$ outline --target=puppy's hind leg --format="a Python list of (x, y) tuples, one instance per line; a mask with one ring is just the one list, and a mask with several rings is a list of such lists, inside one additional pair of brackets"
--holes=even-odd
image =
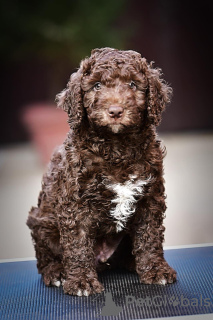
[(45, 217), (38, 217), (38, 213), (39, 209), (33, 207), (29, 215), (27, 222), (28, 227), (30, 228), (36, 254), (38, 272), (42, 275), (44, 282), (47, 286), (53, 285), (59, 287), (61, 284), (61, 279), (63, 272), (63, 266), (61, 260), (61, 253), (59, 241), (59, 232), (52, 220)]

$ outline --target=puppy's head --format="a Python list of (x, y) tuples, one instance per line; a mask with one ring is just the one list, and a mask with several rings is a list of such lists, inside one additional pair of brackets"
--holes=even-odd
[(62, 108), (68, 113), (70, 126), (74, 129), (80, 128), (85, 120), (93, 129), (107, 130), (115, 134), (127, 131), (141, 131), (145, 126), (150, 125), (156, 126), (160, 123), (162, 111), (170, 100), (172, 89), (162, 80), (160, 69), (154, 68), (152, 64), (148, 64), (145, 58), (142, 58), (139, 53), (132, 51), (121, 51), (109, 48), (93, 50), (90, 57), (82, 61), (79, 69), (76, 73), (72, 74), (66, 89), (57, 96), (58, 107)]

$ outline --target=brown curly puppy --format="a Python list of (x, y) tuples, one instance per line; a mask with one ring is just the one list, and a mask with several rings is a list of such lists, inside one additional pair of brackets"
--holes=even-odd
[(124, 267), (137, 272), (142, 283), (163, 285), (176, 281), (176, 273), (164, 259), (162, 244), (164, 237), (163, 219), (166, 208), (165, 201), (162, 159), (164, 155), (160, 142), (157, 138), (155, 129), (161, 119), (161, 114), (170, 99), (171, 89), (161, 78), (161, 72), (146, 61), (139, 53), (132, 51), (121, 51), (109, 48), (93, 50), (91, 56), (82, 61), (79, 70), (72, 75), (66, 89), (57, 96), (58, 106), (68, 113), (70, 128), (68, 136), (64, 143), (53, 155), (47, 171), (43, 178), (42, 189), (39, 196), (38, 206), (31, 209), (27, 223), (32, 232), (36, 254), (38, 271), (42, 274), (45, 284), (58, 286), (62, 285), (65, 293), (81, 296), (101, 292), (104, 288), (98, 280), (97, 272), (111, 267)]

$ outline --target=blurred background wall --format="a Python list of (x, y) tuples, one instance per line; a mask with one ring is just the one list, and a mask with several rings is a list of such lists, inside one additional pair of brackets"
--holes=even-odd
[(213, 133), (212, 76), (213, 72), (212, 53), (212, 26), (213, 4), (211, 0), (196, 1), (164, 0), (77, 0), (38, 0), (34, 1), (20, 0), (1, 1), (0, 8), (1, 99), (0, 134), (0, 201), (1, 205), (0, 220), (0, 258), (27, 257), (34, 255), (29, 231), (25, 225), (26, 218), (31, 205), (36, 205), (42, 174), (54, 146), (62, 142), (68, 130), (65, 112), (56, 109), (54, 101), (55, 95), (65, 87), (71, 73), (76, 70), (81, 59), (90, 54), (92, 48), (109, 46), (121, 49), (132, 49), (139, 52), (150, 61), (155, 61), (156, 66), (162, 68), (166, 81), (173, 87), (174, 93), (172, 102), (165, 112), (159, 131), (165, 142), (168, 152), (165, 162), (166, 184), (168, 199), (166, 245), (172, 245), (213, 242), (212, 188), (213, 174)]
[(111, 0), (105, 1), (89, 0), (57, 0), (53, 2), (49, 0), (39, 0), (31, 2), (24, 0), (11, 0), (1, 2), (1, 39), (0, 43), (1, 53), (1, 109), (0, 144), (20, 142), (29, 140), (29, 134), (22, 122), (22, 110), (34, 102), (54, 103), (55, 94), (64, 88), (70, 75), (79, 64), (80, 60), (90, 53), (91, 49), (97, 47), (110, 46), (122, 49), (133, 49), (141, 53), (150, 61), (155, 61), (156, 66), (161, 67), (166, 79), (172, 86), (174, 90), (174, 95), (172, 104), (164, 115), (164, 119), (159, 130), (164, 132), (186, 130), (211, 130), (213, 126), (212, 83), (213, 65), (211, 60), (213, 51), (212, 40), (212, 24), (213, 2), (209, 0), (200, 1), (158, 0), (145, 1), (141, 0)]

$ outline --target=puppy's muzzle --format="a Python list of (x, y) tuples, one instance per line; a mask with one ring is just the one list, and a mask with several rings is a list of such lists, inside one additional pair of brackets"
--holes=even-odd
[(120, 119), (123, 115), (124, 110), (123, 107), (122, 107), (118, 105), (111, 105), (108, 110), (109, 117), (116, 120), (116, 119)]

